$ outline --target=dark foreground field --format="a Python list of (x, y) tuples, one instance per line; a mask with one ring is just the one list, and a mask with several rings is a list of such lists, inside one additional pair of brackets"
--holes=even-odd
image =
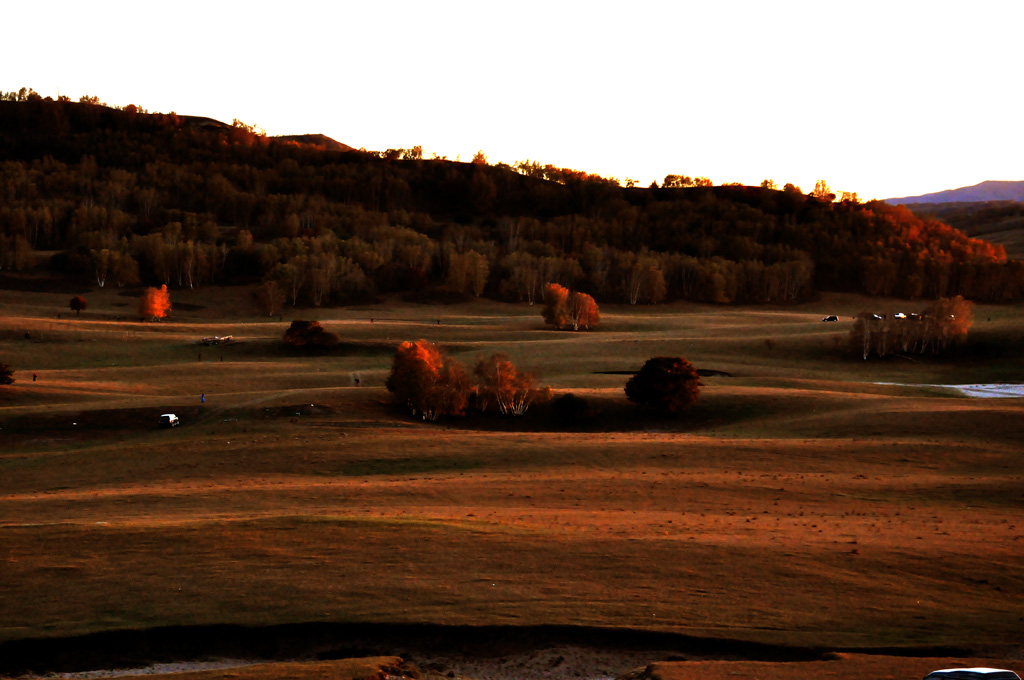
[[(392, 303), (369, 308), (302, 311), (293, 318), (318, 318), (344, 340), (336, 352), (307, 356), (283, 349), (280, 339), (288, 321), (249, 316), (245, 291), (178, 293), (185, 310), (158, 324), (127, 322), (117, 291), (95, 291), (82, 318), (68, 316), (63, 293), (0, 292), (0, 358), (15, 367), (18, 383), (0, 390), (0, 636), (4, 673), (169, 659), (159, 643), (98, 643), (90, 634), (173, 629), (213, 642), (226, 625), (251, 631), (224, 649), (174, 648), (179, 659), (231, 653), (254, 659), (281, 658), (260, 634), (295, 625), (356, 626), (381, 635), (358, 644), (339, 632), (332, 647), (353, 656), (404, 654), (425, 673), (490, 674), (458, 665), (460, 631), (506, 631), (485, 639), (527, 640), (534, 659), (555, 642), (595, 654), (618, 647), (647, 650), (648, 656), (616, 656), (610, 675), (676, 657), (647, 671), (650, 678), (730, 675), (905, 678), (981, 656), (990, 664), (1020, 666), (1024, 608), (1024, 404), (1021, 399), (973, 400), (931, 385), (1022, 380), (1021, 307), (978, 308), (973, 340), (962, 359), (861, 362), (842, 351), (849, 322), (821, 324), (824, 313), (848, 317), (864, 308), (895, 311), (895, 303), (836, 297), (802, 307), (733, 309), (690, 305), (604, 309), (601, 330), (586, 335), (546, 331), (536, 308), (488, 303), (433, 307)], [(470, 365), (478, 354), (505, 351), (520, 365), (535, 366), (555, 391), (585, 398), (588, 409), (569, 423), (547, 408), (512, 422), (477, 417), (426, 424), (391, 407), (383, 383), (395, 344), (420, 337), (439, 343)], [(655, 355), (682, 355), (709, 372), (700, 403), (681, 419), (640, 417), (621, 393), (626, 375)], [(371, 662), (322, 662), (202, 672), (213, 677), (363, 677)], [(437, 637), (434, 668), (412, 632), (393, 643), (392, 632), (425, 626)], [(521, 677), (574, 676), (564, 661), (519, 671)], [(234, 345), (200, 348), (196, 338), (233, 334)], [(183, 427), (156, 430), (159, 413), (179, 413)], [(889, 661), (862, 651), (917, 655)], [(294, 649), (296, 658), (316, 658), (317, 648)], [(565, 626), (577, 637), (546, 640)], [(491, 643), (473, 648), (483, 658)]]

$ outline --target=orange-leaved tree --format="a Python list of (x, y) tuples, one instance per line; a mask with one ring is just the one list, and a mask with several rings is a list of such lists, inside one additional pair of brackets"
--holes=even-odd
[(86, 309), (88, 305), (87, 301), (82, 295), (77, 295), (72, 297), (69, 304), (71, 310), (76, 312), (76, 315), (80, 316), (80, 312)]
[(470, 381), (463, 366), (459, 362), (443, 353), (438, 347), (423, 339), (416, 342), (404, 342), (396, 349), (391, 372), (385, 382), (386, 389), (394, 395), (397, 401), (409, 407), (413, 414), (432, 421), (443, 415), (461, 415), (465, 412), (471, 390)]
[(478, 380), (476, 391), (477, 404), (482, 411), (497, 411), (503, 415), (523, 415), (531, 404), (547, 401), (551, 396), (551, 388), (547, 386), (542, 388), (536, 387), (536, 378), (532, 372), (518, 370), (506, 354), (496, 353), (488, 359), (480, 358), (474, 370)]
[(169, 294), (166, 284), (158, 288), (147, 288), (144, 292), (139, 301), (138, 313), (141, 318), (154, 320), (163, 318), (167, 316), (171, 309), (171, 304), (169, 298)]
[(973, 303), (959, 295), (952, 298), (941, 298), (930, 305), (923, 310), (922, 316), (935, 321), (934, 341), (935, 351), (940, 352), (944, 351), (952, 344), (959, 344), (964, 342), (973, 323)]
[(568, 289), (556, 283), (548, 283), (543, 290), (543, 299), (544, 305), (542, 311), (542, 317), (547, 324), (560, 328), (566, 325), (567, 315), (567, 302), (569, 295)]
[(589, 330), (599, 324), (600, 318), (598, 306), (590, 295), (583, 293), (570, 291), (566, 288), (556, 283), (548, 283), (544, 289), (543, 295), (544, 305), (542, 313), (545, 322), (560, 329), (571, 328), (575, 331), (582, 329)]
[(657, 411), (668, 414), (675, 413), (691, 405), (696, 403), (701, 385), (697, 371), (686, 359), (679, 357), (655, 357), (648, 360), (640, 370), (628, 380), (625, 386), (625, 392), (629, 400)]
[(572, 292), (569, 297), (567, 307), (569, 320), (574, 330), (584, 329), (589, 330), (600, 322), (600, 316), (598, 306), (592, 297), (588, 294), (577, 292)]

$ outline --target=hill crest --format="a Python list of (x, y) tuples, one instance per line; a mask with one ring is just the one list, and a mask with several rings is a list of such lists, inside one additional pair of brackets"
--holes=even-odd
[(293, 142), (312, 146), (330, 151), (341, 151), (345, 152), (355, 150), (355, 148), (322, 134), (317, 133), (315, 134), (289, 135), (274, 136), (272, 139), (283, 142)]

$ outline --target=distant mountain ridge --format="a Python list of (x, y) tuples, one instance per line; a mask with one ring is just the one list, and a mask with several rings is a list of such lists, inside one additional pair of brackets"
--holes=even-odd
[(985, 181), (976, 185), (915, 196), (883, 199), (887, 203), (897, 205), (928, 203), (978, 202), (995, 201), (1024, 201), (1024, 181)]

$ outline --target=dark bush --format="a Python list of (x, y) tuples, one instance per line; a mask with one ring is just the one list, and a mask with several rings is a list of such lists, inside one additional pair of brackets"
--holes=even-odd
[(328, 349), (341, 343), (338, 335), (325, 329), (316, 321), (294, 320), (284, 334), (284, 341), (289, 345), (309, 349)]
[(630, 378), (625, 387), (626, 396), (629, 400), (657, 411), (668, 414), (676, 413), (697, 402), (701, 383), (696, 369), (686, 360), (680, 357), (655, 357), (647, 361), (640, 371)]

